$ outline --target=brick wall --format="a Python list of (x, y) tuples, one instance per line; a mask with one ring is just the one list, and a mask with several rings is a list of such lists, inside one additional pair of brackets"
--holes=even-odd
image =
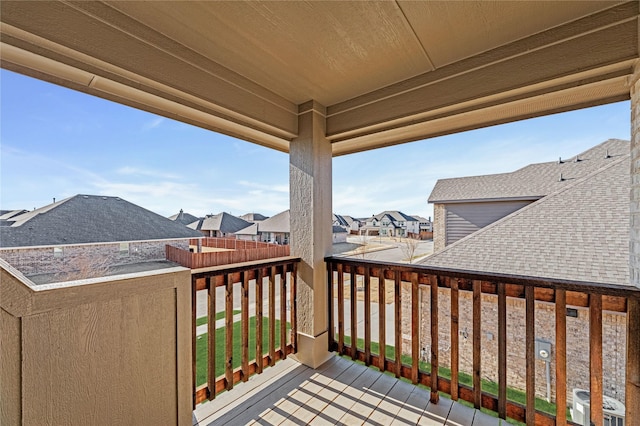
[[(625, 377), (626, 315), (604, 312), (603, 317), (603, 387), (605, 395), (624, 401), (625, 395)], [(589, 346), (588, 342), (589, 314), (587, 309), (577, 308), (578, 318), (567, 317), (567, 400), (571, 402), (573, 388), (589, 388)], [(524, 300), (507, 298), (507, 382), (509, 387), (524, 390), (526, 382)], [(497, 382), (498, 365), (497, 361), (498, 341), (497, 295), (482, 295), (482, 378)], [(472, 374), (472, 293), (465, 291), (459, 291), (459, 371)], [(555, 402), (555, 305), (536, 301), (535, 311), (536, 319), (535, 337), (552, 343), (552, 354), (550, 366), (551, 386), (551, 399)], [(442, 367), (450, 368), (450, 289), (439, 289), (439, 362)], [(430, 287), (421, 286), (420, 347), (430, 353)], [(410, 354), (410, 342), (407, 338), (410, 333), (411, 319), (409, 302), (410, 294), (408, 285), (403, 284), (402, 330), (403, 336), (403, 352)], [(546, 399), (546, 380), (545, 361), (536, 360), (536, 396)]]
[(146, 261), (165, 260), (165, 246), (169, 245), (189, 250), (189, 240), (169, 240), (130, 242), (128, 255), (120, 254), (120, 243), (88, 244), (64, 246), (55, 246), (62, 249), (61, 257), (54, 255), (54, 247), (21, 248), (11, 249), (0, 249), (0, 256), (10, 264), (27, 276), (39, 274), (48, 274), (66, 272), (78, 268), (80, 264), (90, 264), (100, 268), (118, 265), (132, 264)]
[(446, 240), (446, 210), (444, 204), (435, 204), (434, 207), (433, 237), (434, 247), (434, 253), (439, 251), (445, 248)]

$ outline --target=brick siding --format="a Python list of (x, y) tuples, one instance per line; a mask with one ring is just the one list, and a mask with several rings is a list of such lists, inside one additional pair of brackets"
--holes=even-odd
[(129, 242), (129, 255), (120, 255), (120, 243), (88, 244), (64, 246), (55, 246), (64, 250), (61, 257), (54, 256), (54, 246), (48, 247), (0, 249), (0, 257), (27, 276), (39, 274), (55, 274), (69, 271), (75, 263), (84, 259), (89, 259), (93, 262), (100, 262), (101, 266), (111, 266), (131, 264), (148, 261), (165, 260), (165, 246), (170, 245), (189, 251), (189, 240), (168, 240), (133, 242)]

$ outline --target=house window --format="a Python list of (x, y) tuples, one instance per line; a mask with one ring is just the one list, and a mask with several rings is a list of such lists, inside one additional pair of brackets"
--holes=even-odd
[(119, 248), (119, 253), (121, 257), (125, 257), (129, 256), (130, 253), (129, 248), (129, 243), (127, 242), (123, 243), (120, 243)]
[(54, 246), (53, 251), (54, 258), (63, 258), (64, 256), (64, 251), (63, 247), (55, 247)]

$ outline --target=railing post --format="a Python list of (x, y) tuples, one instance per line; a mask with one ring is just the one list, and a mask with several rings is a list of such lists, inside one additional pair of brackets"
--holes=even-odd
[(627, 346), (626, 369), (626, 419), (632, 419), (640, 414), (640, 299), (636, 298), (629, 298), (627, 302)]
[(439, 276), (431, 276), (430, 285), (431, 339), (431, 351), (430, 355), (431, 367), (430, 402), (435, 403), (439, 403), (439, 370), (439, 324), (438, 320), (439, 316), (438, 301), (438, 294), (441, 277)]

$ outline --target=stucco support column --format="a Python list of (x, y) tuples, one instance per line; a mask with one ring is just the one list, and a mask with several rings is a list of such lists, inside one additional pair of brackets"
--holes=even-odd
[[(636, 61), (634, 72), (629, 81), (631, 105), (631, 178), (630, 215), (631, 219), (630, 228), (630, 270), (631, 284), (640, 287), (640, 61)], [(626, 386), (625, 390), (626, 398), (626, 419), (634, 418), (640, 411), (640, 300), (628, 300), (627, 317), (627, 351)]]
[(332, 240), (332, 161), (331, 144), (326, 138), (326, 108), (314, 101), (310, 101), (299, 106), (298, 132), (299, 136), (290, 143), (290, 188), (291, 254), (302, 258), (298, 270), (297, 313), (298, 337), (298, 347), (297, 358), (303, 363), (315, 369), (329, 358), (327, 326), (328, 313), (326, 268), (323, 257), (331, 254)]

